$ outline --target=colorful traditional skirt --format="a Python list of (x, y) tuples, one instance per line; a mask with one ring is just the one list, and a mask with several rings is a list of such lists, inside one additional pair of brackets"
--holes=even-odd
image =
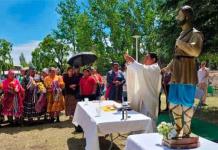
[(4, 94), (4, 96), (2, 100), (2, 115), (10, 116), (21, 117), (23, 112), (22, 99), (19, 95), (20, 94), (14, 94), (6, 93), (8, 94)]
[(67, 116), (74, 115), (75, 109), (77, 104), (77, 100), (76, 100), (75, 96), (68, 94), (65, 96), (65, 115)]
[(57, 99), (57, 96), (55, 99), (55, 95), (54, 95), (51, 93), (47, 93), (47, 112), (59, 112), (63, 110), (64, 110), (64, 98), (62, 94), (59, 95)]
[(29, 91), (26, 91), (24, 102), (24, 117), (37, 117), (42, 115), (44, 114), (40, 112), (40, 113), (36, 111), (35, 106), (38, 100), (38, 96), (36, 92), (37, 91), (31, 90), (27, 90)]

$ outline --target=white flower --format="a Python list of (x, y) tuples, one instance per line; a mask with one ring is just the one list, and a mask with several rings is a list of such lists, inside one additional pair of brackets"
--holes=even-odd
[(177, 136), (177, 133), (173, 125), (172, 124), (172, 123), (161, 122), (158, 126), (157, 128), (158, 132), (164, 136), (165, 137), (169, 139), (171, 139)]
[(173, 127), (173, 130), (172, 128), (168, 134), (168, 139), (171, 139), (177, 136), (177, 132)]

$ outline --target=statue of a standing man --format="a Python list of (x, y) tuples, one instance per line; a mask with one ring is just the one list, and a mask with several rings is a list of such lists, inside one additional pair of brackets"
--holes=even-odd
[(162, 69), (163, 72), (168, 71), (172, 73), (169, 95), (170, 108), (172, 112), (174, 119), (175, 126), (177, 133), (177, 137), (189, 137), (191, 130), (190, 128), (191, 124), (191, 120), (193, 116), (194, 111), (193, 107), (196, 87), (197, 81), (197, 73), (196, 58), (200, 55), (203, 44), (203, 35), (197, 30), (193, 26), (193, 16), (194, 18), (193, 9), (189, 6), (184, 6), (179, 9), (178, 14), (176, 17), (178, 24), (182, 29), (180, 35), (176, 41), (175, 47), (175, 51), (174, 56), (170, 63), (166, 67)]

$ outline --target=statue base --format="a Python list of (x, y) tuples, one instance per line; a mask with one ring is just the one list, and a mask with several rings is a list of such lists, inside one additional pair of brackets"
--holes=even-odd
[(187, 149), (196, 148), (200, 146), (199, 139), (199, 137), (195, 135), (189, 135), (191, 136), (186, 138), (170, 139), (171, 140), (167, 139), (163, 139), (162, 144), (170, 148), (177, 149)]

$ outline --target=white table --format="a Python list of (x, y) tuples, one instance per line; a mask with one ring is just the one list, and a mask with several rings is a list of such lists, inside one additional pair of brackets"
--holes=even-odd
[[(128, 136), (126, 145), (125, 150), (171, 150), (167, 147), (162, 145), (162, 137), (160, 134), (156, 133), (151, 133), (147, 134), (143, 134), (133, 135)], [(200, 147), (192, 149), (190, 150), (218, 150), (218, 144), (201, 137), (199, 137), (200, 145)]]
[[(78, 125), (79, 125), (83, 128), (85, 139), (86, 137), (86, 150), (99, 150), (99, 142), (98, 137), (99, 135), (103, 136), (108, 134), (117, 133), (127, 133), (133, 131), (144, 131), (148, 133), (153, 131), (151, 118), (148, 117), (142, 114), (138, 113), (134, 111), (129, 111), (128, 113), (130, 117), (126, 120), (121, 120), (122, 116), (121, 112), (113, 111), (114, 112), (109, 112), (101, 111), (101, 115), (100, 117), (96, 117), (96, 107), (99, 107), (99, 102), (95, 101), (96, 102), (91, 102), (87, 105), (86, 106), (84, 102), (78, 102), (76, 108), (73, 120), (73, 124)], [(109, 100), (107, 101), (102, 101), (100, 105), (103, 106), (108, 105), (119, 104), (115, 102)]]

